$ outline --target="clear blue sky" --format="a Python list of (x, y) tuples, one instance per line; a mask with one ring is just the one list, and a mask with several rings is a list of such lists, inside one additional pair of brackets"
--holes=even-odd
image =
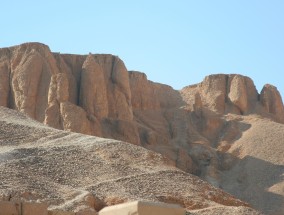
[(128, 69), (141, 71), (147, 74), (148, 79), (170, 85), (179, 90), (184, 86), (199, 82), (208, 74), (221, 73), (237, 73), (252, 77), (259, 91), (265, 83), (270, 83), (276, 86), (284, 96), (284, 0), (278, 0), (142, 0), (138, 1), (128, 0), (88, 0), (53, 0), (43, 1), (29, 0), (21, 1), (10, 0), (1, 2), (1, 30), (0, 47), (5, 47), (31, 41), (46, 43), (53, 51), (64, 53), (84, 54), (91, 53), (110, 53), (119, 56), (125, 63)]

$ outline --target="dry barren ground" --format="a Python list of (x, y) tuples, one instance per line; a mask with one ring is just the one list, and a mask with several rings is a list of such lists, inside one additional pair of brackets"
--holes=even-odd
[[(33, 120), (18, 112), (6, 108), (0, 107), (0, 191), (3, 199), (13, 200), (18, 199), (46, 201), (49, 203), (49, 209), (75, 210), (82, 205), (95, 208), (97, 210), (105, 206), (133, 200), (145, 200), (177, 203), (185, 207), (189, 210), (215, 207), (220, 206), (248, 206), (247, 204), (214, 187), (192, 175), (183, 172), (171, 166), (165, 158), (158, 154), (137, 146), (123, 142), (56, 130), (45, 126)], [(252, 213), (237, 213), (241, 214), (254, 214)]]

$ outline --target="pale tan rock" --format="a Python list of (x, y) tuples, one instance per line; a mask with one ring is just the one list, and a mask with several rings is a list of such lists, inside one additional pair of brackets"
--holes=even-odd
[(69, 89), (68, 80), (66, 74), (62, 73), (60, 73), (53, 75), (51, 78), (50, 87), (49, 85), (48, 102), (49, 104), (65, 102), (67, 102), (69, 97)]
[[(208, 111), (212, 111), (221, 114), (228, 112), (239, 114), (247, 114), (256, 111), (255, 109), (258, 99), (258, 94), (254, 84), (252, 80), (245, 76), (232, 74), (232, 75), (219, 74), (215, 75), (210, 75), (206, 77), (200, 84), (188, 86), (181, 90), (181, 94), (183, 98), (190, 110), (194, 110), (196, 105), (200, 107), (200, 104), (202, 104), (202, 108)], [(196, 100), (196, 95), (199, 95), (200, 99)], [(231, 102), (237, 109), (232, 106), (230, 103)], [(198, 105), (195, 103), (198, 102)]]
[(134, 109), (145, 110), (149, 109), (152, 110), (156, 110), (160, 108), (160, 106), (159, 102), (157, 98), (156, 92), (154, 88), (154, 84), (150, 83), (147, 79), (147, 78), (146, 74), (138, 72), (132, 71), (130, 71), (129, 74), (130, 86), (132, 95), (132, 106)]
[[(79, 95), (77, 94), (79, 93), (78, 90), (80, 83), (77, 76), (76, 71), (73, 71), (72, 66), (71, 68), (64, 59), (62, 55), (59, 53), (53, 53), (53, 55), (56, 61), (58, 69), (60, 72), (65, 74), (68, 80), (68, 92), (69, 96), (68, 97), (68, 101), (74, 104), (77, 104), (78, 102)], [(78, 69), (81, 73), (81, 68), (79, 68)]]
[(211, 110), (222, 114), (225, 112), (225, 102), (227, 85), (226, 84), (226, 75), (221, 74), (219, 75), (211, 75), (207, 76), (199, 86), (201, 94), (202, 94), (202, 103), (206, 106)]
[(58, 102), (64, 102), (68, 101), (69, 96), (68, 81), (67, 77), (62, 73), (60, 73), (56, 75), (56, 87), (57, 85), (56, 96), (57, 96), (56, 98)]
[(22, 202), (22, 215), (48, 215), (47, 206), (47, 204), (45, 203), (26, 202)]
[[(216, 153), (227, 153), (238, 139), (243, 138), (250, 125), (242, 124), (243, 117), (249, 116), (268, 118), (280, 122), (283, 117), (283, 105), (279, 93), (274, 89), (267, 87), (258, 100), (258, 94), (251, 79), (240, 75), (213, 75), (206, 77), (202, 83), (186, 87), (180, 92), (173, 89), (169, 86), (148, 81), (145, 74), (137, 72), (128, 72), (124, 64), (118, 57), (110, 55), (72, 55), (56, 53), (51, 53), (48, 47), (42, 44), (34, 43), (30, 43), (4, 49), (0, 49), (0, 103), (23, 112), (37, 120), (56, 128), (89, 134), (121, 140), (142, 146), (162, 154), (172, 163), (184, 170), (195, 173), (218, 187), (219, 176), (218, 171), (224, 169), (229, 170), (234, 167), (239, 155), (235, 155), (236, 159), (230, 156), (224, 156)], [(19, 144), (33, 135), (27, 135), (15, 140)], [(198, 151), (193, 149), (196, 143), (205, 147)], [(210, 165), (199, 165), (206, 160), (206, 156), (210, 159)], [(222, 165), (217, 163), (218, 158), (223, 161)], [(230, 121), (236, 122), (233, 127)], [(209, 150), (210, 154), (203, 157)]]
[(42, 70), (42, 64), (40, 55), (34, 51), (31, 56), (23, 56), (22, 63), (12, 71), (12, 87), (14, 94), (16, 108), (21, 111), (29, 115), (30, 117), (35, 118), (36, 101), (36, 97), (38, 89), (38, 85)]
[(0, 215), (22, 215), (21, 210), (21, 202), (2, 201), (0, 201)]
[(181, 106), (183, 102), (182, 101), (180, 96), (178, 92), (171, 87), (167, 85), (162, 84), (153, 82), (148, 80), (146, 74), (140, 72), (134, 71), (130, 71), (129, 74), (130, 87), (132, 95), (132, 103), (133, 109), (142, 111), (147, 110), (158, 110), (172, 108)]
[(103, 69), (106, 83), (107, 87), (108, 107), (109, 117), (118, 119), (131, 121), (133, 119), (133, 115), (131, 101), (131, 93), (130, 89), (129, 82), (128, 72), (122, 60), (115, 56), (109, 55), (95, 55), (94, 58)]
[(63, 129), (63, 128), (61, 120), (60, 105), (57, 103), (51, 103), (48, 107), (45, 112), (45, 117), (44, 124), (51, 126), (51, 127), (59, 129)]
[[(125, 95), (126, 102), (131, 106), (131, 93), (129, 83), (129, 79), (128, 72), (122, 60), (121, 60), (117, 57), (114, 59), (112, 72), (111, 74), (111, 78), (112, 82), (114, 82), (116, 87)], [(131, 112), (130, 115), (131, 117)]]
[(92, 55), (88, 55), (83, 65), (81, 76), (80, 91), (80, 104), (86, 111), (88, 115), (94, 116), (98, 118), (103, 118), (108, 116), (108, 104), (106, 86), (105, 79), (103, 71), (101, 67), (94, 59)]
[(170, 86), (164, 84), (156, 83), (149, 81), (153, 85), (155, 94), (157, 95), (156, 98), (159, 101), (161, 109), (163, 110), (164, 109), (179, 108), (185, 104), (181, 97), (179, 92), (176, 90), (175, 90)]
[(48, 106), (45, 111), (45, 118), (44, 123), (55, 128), (62, 129), (64, 128), (61, 121), (62, 115), (61, 117), (60, 107), (60, 103), (67, 102), (69, 98), (69, 93), (68, 89), (69, 89), (68, 79), (65, 73), (59, 73), (52, 76), (49, 88), (48, 99)]
[(248, 100), (248, 113), (250, 113), (257, 112), (255, 108), (256, 108), (256, 104), (258, 101), (258, 99), (259, 95), (252, 79), (246, 76), (243, 76), (245, 80), (246, 88), (246, 92)]
[(11, 72), (10, 76), (11, 82), (11, 89), (13, 93), (13, 98), (11, 102), (12, 107), (13, 107), (20, 111), (24, 112), (33, 118), (38, 120), (42, 122), (44, 121), (44, 113), (47, 106), (48, 101), (47, 100), (49, 84), (51, 75), (57, 72), (57, 68), (55, 64), (55, 61), (48, 47), (44, 45), (36, 43), (29, 43), (14, 47), (10, 51), (12, 52), (10, 61), (11, 63)]
[(90, 136), (93, 132), (90, 121), (88, 120), (86, 112), (82, 108), (75, 105), (69, 102), (63, 102), (61, 103), (60, 104), (60, 112), (62, 119), (63, 126), (64, 130), (76, 132), (84, 134), (90, 134)]
[(281, 96), (279, 92), (276, 87), (272, 86), (273, 85), (266, 84), (261, 91), (260, 100), (265, 110), (269, 113), (275, 116), (277, 120), (283, 123), (284, 121), (284, 108)]
[(233, 77), (231, 82), (230, 91), (228, 95), (229, 98), (232, 103), (238, 107), (241, 113), (246, 113), (248, 110), (248, 100), (246, 86), (245, 82), (244, 77), (237, 75)]
[(124, 93), (119, 90), (115, 88), (112, 95), (114, 100), (113, 99), (115, 109), (113, 109), (113, 112), (111, 116), (110, 117), (116, 118), (120, 120), (125, 120), (130, 121), (133, 119), (133, 115), (132, 108), (130, 100), (127, 100), (127, 98)]
[(185, 210), (181, 207), (177, 205), (160, 203), (148, 202), (141, 201), (137, 201), (135, 202), (125, 203), (123, 204), (112, 206), (107, 207), (103, 209), (99, 212), (99, 215), (114, 215), (112, 214), (121, 215), (127, 215), (131, 214), (144, 215), (185, 215)]

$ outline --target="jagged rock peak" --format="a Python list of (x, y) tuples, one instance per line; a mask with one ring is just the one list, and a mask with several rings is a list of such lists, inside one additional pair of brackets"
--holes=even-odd
[[(281, 97), (276, 88), (271, 85), (265, 85), (260, 96), (253, 82), (249, 77), (237, 74), (218, 74), (206, 76), (202, 82), (198, 84), (187, 86), (181, 90), (181, 94), (185, 102), (194, 110), (195, 99), (197, 95), (200, 97), (203, 109), (209, 110), (219, 114), (231, 113), (240, 114), (248, 114), (253, 113), (264, 114), (269, 113), (276, 116), (281, 120), (278, 121), (284, 122), (280, 115), (283, 115), (283, 105)], [(272, 103), (278, 103), (273, 107)]]
[(92, 69), (87, 67), (92, 67), (92, 68), (96, 66), (100, 66), (98, 64), (91, 53), (86, 57), (86, 58), (83, 64), (82, 68), (87, 69)]
[(260, 101), (264, 107), (265, 111), (266, 111), (270, 114), (274, 115), (277, 121), (284, 122), (284, 108), (281, 96), (278, 90), (275, 86), (269, 84), (265, 84), (263, 88), (260, 95)]

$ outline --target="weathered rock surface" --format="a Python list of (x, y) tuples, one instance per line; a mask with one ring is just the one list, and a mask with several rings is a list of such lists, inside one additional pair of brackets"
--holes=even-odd
[(250, 116), (267, 118), (280, 123), (284, 123), (284, 110), (281, 97), (275, 86), (265, 85), (260, 95), (249, 77), (233, 74), (229, 75), (221, 74), (207, 76), (201, 83), (185, 87), (180, 91), (176, 91), (169, 86), (152, 82), (148, 80), (145, 74), (133, 71), (128, 72), (122, 60), (115, 56), (103, 54), (75, 55), (52, 53), (46, 45), (35, 43), (27, 43), (18, 46), (0, 49), (0, 105), (21, 111), (33, 118), (50, 126), (59, 129), (120, 140), (142, 146), (166, 156), (170, 163), (187, 172), (192, 173), (206, 180), (216, 186), (223, 187), (222, 175), (234, 168), (239, 158), (238, 154), (233, 156), (230, 150), (237, 140), (241, 139), (243, 134), (248, 131), (254, 122), (242, 123), (243, 119)]
[(142, 215), (185, 215), (185, 209), (178, 205), (170, 204), (155, 203), (151, 202), (140, 201), (136, 201), (134, 202), (126, 203), (113, 206), (112, 206), (105, 208), (99, 212), (99, 215), (114, 215), (112, 214), (121, 215), (135, 214)]
[[(132, 201), (142, 200), (178, 204), (189, 210), (220, 206), (249, 206), (243, 202), (188, 173), (183, 172), (172, 166), (169, 160), (162, 155), (132, 144), (114, 140), (95, 137), (53, 129), (33, 120), (18, 112), (0, 106), (0, 195), (9, 197), (9, 201), (39, 201), (48, 203), (49, 214), (54, 215), (58, 214), (96, 214), (96, 209), (100, 210), (105, 206)], [(47, 207), (44, 203), (41, 208), (30, 203), (25, 203), (23, 210), (28, 211), (36, 207), (39, 212)], [(65, 213), (61, 211), (70, 211), (69, 213)]]
[(97, 118), (103, 118), (108, 116), (108, 109), (107, 94), (104, 73), (101, 67), (94, 59), (92, 55), (89, 55), (86, 59), (84, 63), (82, 68), (80, 88), (80, 104), (86, 111), (90, 118), (96, 117)]
[(280, 94), (276, 87), (272, 86), (273, 85), (266, 84), (263, 88), (260, 95), (260, 100), (264, 108), (267, 113), (272, 114), (276, 120), (280, 122), (284, 122), (284, 109), (282, 99)]
[(0, 201), (0, 215), (21, 215), (21, 203), (19, 202), (1, 201)]
[[(186, 87), (181, 90), (181, 94), (185, 102), (189, 105), (191, 109), (194, 109), (194, 104), (199, 104), (199, 109), (201, 108), (206, 112), (213, 112), (217, 114), (231, 113), (242, 114), (256, 113), (261, 114), (257, 110), (256, 106), (259, 104), (258, 98), (258, 94), (253, 82), (250, 78), (244, 76), (232, 74), (230, 75), (220, 74), (218, 75), (211, 75), (206, 77), (203, 82), (199, 84)], [(196, 99), (200, 99), (197, 103)]]

